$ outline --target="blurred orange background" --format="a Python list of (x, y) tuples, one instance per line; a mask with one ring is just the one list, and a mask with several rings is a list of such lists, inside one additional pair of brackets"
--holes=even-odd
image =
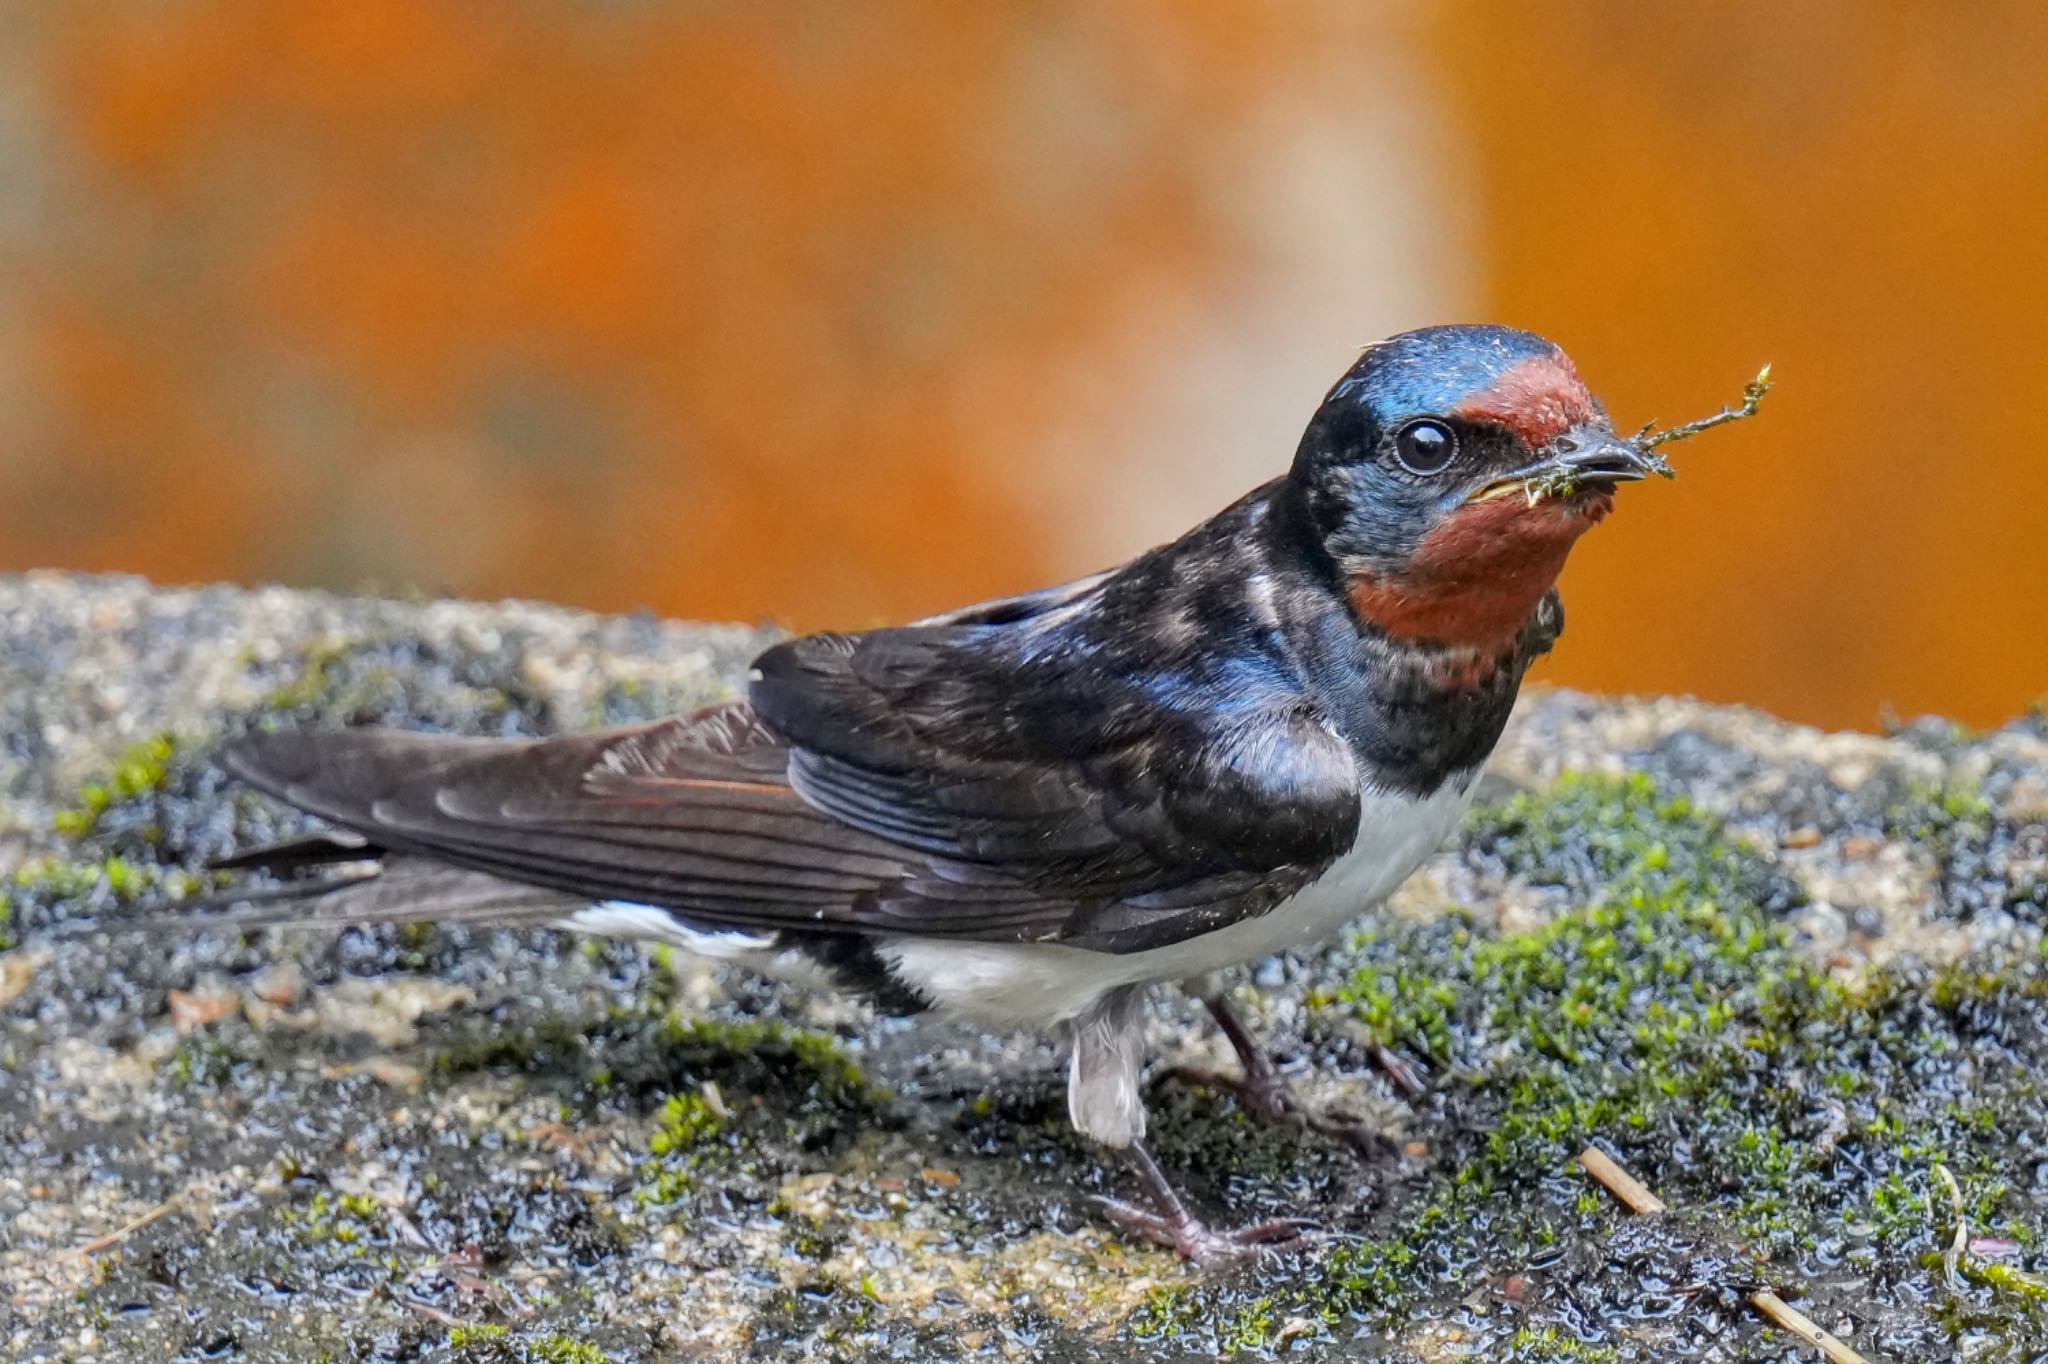
[(1359, 3), (675, 5), (617, 0), (352, 0), (346, 5), (22, 1), (0, 10), (0, 564), (548, 598), (604, 609), (864, 626), (1089, 571), (1169, 536), (1284, 468), (1315, 401), (1365, 341), (1429, 321), (1503, 320), (1561, 341), (1622, 424), (1705, 414), (1769, 359), (1781, 380), (1761, 420), (1675, 450), (1681, 481), (1633, 491), (1566, 573), (1572, 628), (1539, 677), (1598, 689), (1690, 692), (1831, 725), (1874, 726), (1883, 706), (1995, 723), (2048, 692), (2048, 465), (2048, 7), (2032, 4)]

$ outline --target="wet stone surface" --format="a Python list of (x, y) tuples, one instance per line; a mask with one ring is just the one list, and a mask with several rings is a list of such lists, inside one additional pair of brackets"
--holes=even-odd
[[(1248, 970), (1241, 993), (1308, 1098), (1368, 1115), (1395, 1143), (1376, 1159), (1247, 1121), (1226, 1096), (1153, 1086), (1158, 1154), (1205, 1210), (1313, 1218), (1309, 1241), (1230, 1273), (1199, 1273), (1111, 1231), (1088, 1200), (1128, 1190), (1119, 1171), (1066, 1130), (1059, 1058), (1043, 1041), (878, 1019), (842, 1000), (798, 996), (642, 947), (553, 934), (431, 927), (94, 936), (74, 925), (205, 888), (203, 857), (298, 827), (290, 812), (223, 785), (206, 760), (222, 734), (250, 726), (379, 722), (471, 733), (532, 734), (638, 720), (729, 695), (767, 634), (517, 605), (420, 604), (47, 576), (0, 581), (0, 1349), (8, 1360), (545, 1361), (1295, 1358), (1370, 1361), (1790, 1361), (1818, 1356), (1750, 1311), (1747, 1293), (1769, 1283), (1873, 1361), (2048, 1360), (2048, 961), (2048, 728), (2037, 715), (1984, 735), (1925, 720), (1885, 737), (1821, 734), (1734, 709), (1531, 693), (1460, 841), (1343, 943)], [(1159, 1060), (1224, 1065), (1228, 1053), (1182, 998), (1165, 993), (1151, 1020)], [(1571, 1164), (1588, 1142), (1601, 1143), (1674, 1208), (1631, 1217)]]

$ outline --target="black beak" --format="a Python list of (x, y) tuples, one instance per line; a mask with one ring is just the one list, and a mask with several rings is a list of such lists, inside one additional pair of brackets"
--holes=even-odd
[(1665, 472), (1660, 461), (1607, 430), (1575, 428), (1552, 445), (1549, 458), (1539, 469), (1546, 467), (1555, 474), (1568, 476), (1582, 483), (1637, 481), (1657, 472)]
[(1533, 500), (1546, 495), (1563, 495), (1588, 486), (1600, 486), (1640, 480), (1652, 473), (1668, 473), (1662, 461), (1602, 427), (1585, 426), (1575, 428), (1552, 442), (1541, 459), (1487, 484), (1469, 499), (1478, 502), (1512, 491), (1520, 491)]

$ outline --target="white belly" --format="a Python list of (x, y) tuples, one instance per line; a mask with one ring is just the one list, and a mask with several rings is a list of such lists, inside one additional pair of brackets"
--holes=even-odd
[(1479, 774), (1449, 781), (1427, 800), (1371, 790), (1362, 796), (1359, 832), (1353, 847), (1318, 879), (1269, 912), (1172, 946), (1128, 954), (1096, 952), (1059, 944), (980, 944), (904, 938), (878, 940), (877, 950), (904, 982), (944, 1012), (990, 1026), (1042, 1026), (1075, 1018), (1109, 990), (1126, 985), (1191, 977), (1260, 960), (1277, 952), (1314, 944), (1388, 895), (1444, 842), (1468, 808)]

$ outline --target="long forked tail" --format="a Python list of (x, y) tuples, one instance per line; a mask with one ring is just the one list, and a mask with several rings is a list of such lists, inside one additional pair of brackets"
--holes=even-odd
[(291, 878), (276, 884), (245, 886), (115, 917), (83, 919), (56, 926), (56, 936), (109, 935), (204, 930), (247, 931), (270, 927), (316, 928), (422, 921), (540, 926), (560, 922), (588, 902), (561, 893), (404, 855), (391, 855), (343, 836), (323, 835), (243, 852), (210, 864), (214, 869), (268, 871)]
[(231, 775), (338, 828), (338, 833), (238, 855), (227, 865), (287, 875), (286, 885), (232, 912), (250, 924), (318, 919), (556, 921), (594, 904), (644, 905), (697, 929), (831, 933), (927, 922), (932, 906), (979, 914), (980, 893), (942, 896), (901, 848), (812, 807), (789, 782), (790, 750), (741, 701), (646, 726), (539, 740), (462, 739), (383, 730), (249, 735), (226, 746), (218, 761)]
[[(314, 927), (423, 921), (542, 925), (559, 921), (587, 902), (580, 898), (400, 851), (345, 826), (371, 809), (379, 792), (400, 779), (430, 770), (444, 760), (472, 756), (485, 747), (525, 746), (388, 731), (251, 735), (229, 743), (218, 759), (223, 769), (251, 786), (345, 825), (287, 841), (243, 850), (207, 863), (211, 871), (267, 873), (279, 881), (230, 888), (204, 897), (151, 906), (135, 913), (76, 921), (56, 929), (59, 935), (248, 930), (270, 927)], [(353, 809), (342, 792), (363, 792), (363, 806)]]

